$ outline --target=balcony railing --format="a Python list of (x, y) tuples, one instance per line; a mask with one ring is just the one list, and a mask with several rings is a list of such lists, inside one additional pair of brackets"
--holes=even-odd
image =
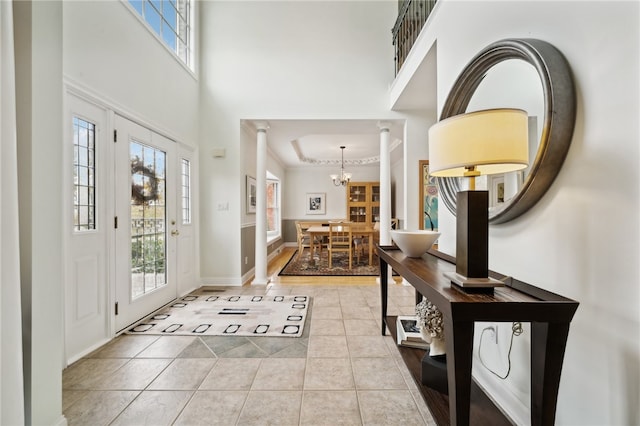
[(398, 0), (399, 8), (397, 20), (392, 30), (393, 38), (393, 44), (395, 48), (395, 73), (398, 73), (417, 38), (429, 15), (436, 4), (437, 0)]

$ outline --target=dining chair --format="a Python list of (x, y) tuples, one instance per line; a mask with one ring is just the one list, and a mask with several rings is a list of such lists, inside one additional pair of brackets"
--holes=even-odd
[(318, 248), (318, 252), (321, 253), (322, 248), (322, 244), (316, 240), (312, 242), (310, 236), (302, 226), (300, 222), (296, 221), (297, 240), (298, 246), (298, 257), (302, 255), (304, 248), (311, 248), (311, 244), (315, 244)]
[(345, 252), (348, 254), (349, 264), (349, 269), (353, 268), (352, 267), (352, 227), (351, 223), (330, 223), (329, 226), (328, 255), (329, 268), (332, 268), (333, 252)]
[(359, 234), (358, 230), (365, 228), (365, 225), (355, 225), (352, 229), (353, 238), (352, 241), (354, 254), (356, 258), (356, 264), (360, 264), (360, 257), (364, 255), (366, 249), (368, 249), (369, 239), (368, 237), (362, 234)]

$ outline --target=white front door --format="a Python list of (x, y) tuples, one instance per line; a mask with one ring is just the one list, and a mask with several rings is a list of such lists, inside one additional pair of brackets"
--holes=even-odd
[(176, 143), (154, 132), (124, 118), (116, 115), (115, 124), (117, 139), (115, 146), (115, 226), (116, 330), (120, 331), (177, 297), (176, 268), (176, 238), (178, 230), (176, 187), (178, 176), (177, 172)]

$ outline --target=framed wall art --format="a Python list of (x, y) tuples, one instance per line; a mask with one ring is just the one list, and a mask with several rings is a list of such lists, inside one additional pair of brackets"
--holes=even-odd
[(429, 171), (429, 160), (419, 160), (419, 167), (420, 203), (419, 201), (420, 210), (419, 217), (421, 218), (420, 222), (420, 229), (422, 229), (438, 231), (438, 188), (434, 177), (430, 176)]
[(326, 214), (326, 193), (306, 193), (306, 214), (315, 214), (322, 215)]
[(256, 179), (248, 175), (246, 177), (246, 214), (256, 214), (256, 206), (257, 186)]

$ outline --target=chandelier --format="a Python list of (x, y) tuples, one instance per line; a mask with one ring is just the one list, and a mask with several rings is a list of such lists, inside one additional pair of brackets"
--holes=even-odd
[(337, 186), (346, 186), (349, 182), (351, 178), (351, 173), (346, 173), (344, 170), (344, 152), (345, 146), (340, 146), (341, 152), (342, 152), (341, 171), (339, 176), (335, 174), (330, 175), (334, 185)]

